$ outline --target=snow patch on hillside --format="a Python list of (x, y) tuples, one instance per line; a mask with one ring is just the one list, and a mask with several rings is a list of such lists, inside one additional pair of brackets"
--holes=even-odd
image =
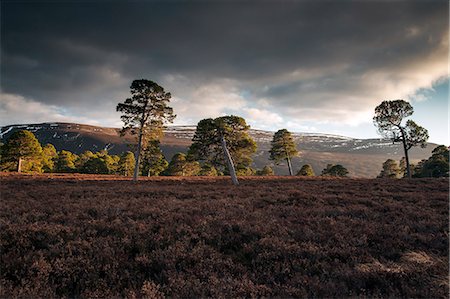
[[(15, 126), (12, 126), (8, 127), (5, 131), (0, 133), (0, 139), (3, 138), (4, 135), (11, 131), (14, 127)], [(2, 126), (1, 131), (3, 131), (4, 126), (3, 128)]]

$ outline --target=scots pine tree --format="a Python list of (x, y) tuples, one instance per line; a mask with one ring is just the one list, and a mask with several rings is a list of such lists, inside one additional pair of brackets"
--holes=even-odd
[(154, 139), (160, 139), (163, 133), (163, 125), (168, 122), (172, 122), (175, 117), (172, 108), (168, 106), (171, 98), (171, 94), (165, 91), (163, 87), (154, 82), (149, 80), (142, 79), (140, 80), (134, 80), (131, 85), (131, 97), (126, 99), (123, 103), (118, 104), (116, 110), (122, 113), (121, 119), (124, 123), (121, 134), (129, 133), (137, 136), (137, 145), (135, 153), (135, 164), (133, 180), (137, 180), (140, 167), (141, 152), (147, 141)]
[(291, 162), (292, 157), (297, 156), (299, 154), (291, 134), (287, 129), (281, 129), (275, 133), (271, 142), (270, 156), (269, 159), (275, 161), (276, 164), (278, 164), (285, 159), (289, 170), (289, 173), (292, 177), (293, 173)]

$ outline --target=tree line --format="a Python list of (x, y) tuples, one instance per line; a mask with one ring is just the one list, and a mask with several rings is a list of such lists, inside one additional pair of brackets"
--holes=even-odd
[[(78, 155), (67, 150), (57, 151), (52, 144), (41, 145), (33, 133), (26, 130), (20, 130), (15, 132), (10, 136), (5, 144), (0, 146), (0, 171), (9, 171), (45, 173), (75, 173), (98, 174), (111, 174), (127, 176), (135, 175), (135, 154), (130, 151), (125, 152), (120, 155), (110, 155), (106, 149), (98, 152), (86, 151)], [(213, 159), (218, 154), (200, 155), (201, 136), (200, 132), (187, 153), (178, 153), (174, 155), (169, 163), (165, 158), (161, 150), (158, 140), (150, 140), (143, 149), (142, 157), (138, 172), (142, 176), (157, 176), (161, 175), (174, 176), (219, 176), (228, 174), (225, 162)], [(275, 174), (272, 168), (268, 164), (258, 171), (250, 166), (251, 158), (243, 153), (246, 151), (239, 151), (234, 147), (230, 147), (237, 163), (236, 172), (237, 176), (248, 175), (270, 176)], [(348, 174), (347, 170), (340, 165), (329, 165), (321, 172), (322, 176), (344, 176)], [(295, 174), (299, 176), (315, 176), (312, 165), (306, 164)], [(249, 142), (253, 149), (254, 142)], [(254, 152), (247, 148), (247, 153)]]
[[(160, 148), (160, 141), (163, 136), (163, 126), (174, 121), (176, 116), (169, 105), (171, 97), (170, 93), (153, 81), (142, 79), (133, 81), (130, 87), (131, 97), (116, 106), (116, 110), (122, 113), (121, 118), (124, 124), (120, 132), (121, 135), (130, 134), (136, 138), (136, 144), (132, 150), (121, 155), (109, 155), (107, 151), (93, 153), (89, 151), (77, 155), (65, 150), (57, 152), (50, 143), (42, 147), (32, 133), (27, 131), (14, 132), (5, 145), (1, 147), (1, 170), (60, 172), (71, 172), (130, 175), (137, 181), (138, 176), (175, 175), (185, 176), (198, 175), (229, 175), (235, 185), (239, 184), (237, 176), (244, 175), (274, 175), (273, 170), (268, 164), (262, 170), (256, 170), (251, 167), (253, 155), (256, 151), (257, 145), (248, 133), (249, 127), (242, 117), (232, 115), (200, 120), (187, 153), (179, 153), (173, 156), (170, 163), (166, 160)], [(403, 163), (404, 171), (396, 170), (392, 161), (386, 161), (380, 177), (390, 177), (394, 171), (397, 176), (411, 177), (414, 170), (414, 176), (435, 176), (437, 172), (429, 169), (436, 161), (423, 161), (411, 170), (408, 153), (411, 148), (419, 145), (425, 148), (428, 137), (428, 131), (411, 120), (407, 120), (406, 124), (402, 124), (403, 120), (413, 114), (413, 107), (402, 99), (392, 101), (383, 101), (375, 110), (374, 123), (381, 134), (394, 142), (402, 142), (405, 156)], [(275, 164), (286, 163), (290, 175), (294, 175), (291, 159), (300, 154), (289, 130), (281, 129), (274, 134), (271, 144), (269, 159)], [(347, 176), (349, 172), (344, 166), (330, 164), (322, 171), (321, 176)], [(303, 165), (296, 175), (313, 176), (314, 172), (311, 165)], [(447, 177), (448, 175), (448, 156), (447, 158)]]
[[(251, 168), (252, 156), (256, 151), (257, 146), (255, 142), (248, 134), (249, 127), (242, 117), (232, 115), (213, 118), (202, 119), (198, 124), (190, 147), (187, 154), (180, 153), (174, 156), (168, 167), (168, 172), (184, 175), (206, 174), (211, 175), (229, 175), (235, 185), (239, 184), (237, 176), (242, 175), (269, 175), (274, 173), (268, 165), (257, 171)], [(135, 163), (134, 181), (138, 179), (139, 173), (140, 159), (145, 157), (145, 153), (151, 142), (158, 142), (163, 135), (163, 129), (164, 124), (173, 122), (176, 116), (169, 105), (171, 94), (156, 83), (149, 80), (141, 79), (133, 81), (130, 87), (131, 97), (116, 106), (116, 110), (122, 113), (121, 119), (124, 123), (121, 134), (129, 133), (136, 137)], [(276, 164), (286, 161), (290, 175), (293, 175), (291, 159), (299, 154), (290, 132), (285, 129), (281, 129), (274, 134), (271, 144), (270, 159)], [(341, 165), (328, 165), (321, 175), (347, 176), (348, 171)], [(312, 167), (307, 167), (297, 173), (299, 174), (312, 175)]]
[[(414, 178), (435, 177), (449, 177), (449, 149), (443, 145), (439, 145), (432, 151), (432, 155), (427, 159), (422, 159), (419, 163), (410, 165), (411, 176)], [(392, 159), (388, 159), (383, 163), (381, 171), (377, 178), (404, 178), (408, 177), (406, 164), (406, 160), (404, 157), (398, 162)]]

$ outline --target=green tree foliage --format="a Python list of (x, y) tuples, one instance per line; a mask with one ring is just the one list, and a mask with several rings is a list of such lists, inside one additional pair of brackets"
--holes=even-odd
[(92, 157), (84, 163), (81, 169), (82, 174), (83, 173), (94, 174), (109, 174), (110, 172), (108, 166), (108, 164), (105, 158), (105, 156), (101, 157), (102, 156), (95, 156), (93, 157)]
[(324, 176), (342, 177), (346, 177), (348, 174), (349, 173), (347, 169), (341, 165), (339, 164), (335, 165), (331, 164), (328, 164), (326, 168), (322, 171), (321, 175)]
[(270, 166), (267, 165), (263, 167), (263, 169), (257, 171), (256, 174), (256, 175), (261, 176), (272, 176), (274, 175), (274, 171), (273, 170)]
[(118, 164), (121, 157), (114, 155), (109, 155), (106, 150), (102, 150), (102, 151), (95, 153), (88, 151), (83, 152), (75, 161), (76, 171), (83, 173), (96, 174), (114, 174), (118, 172)]
[(134, 171), (135, 163), (135, 157), (133, 153), (129, 151), (127, 151), (120, 156), (120, 159), (118, 165), (118, 173), (121, 175), (128, 176), (132, 176)]
[(54, 170), (54, 160), (55, 160), (57, 156), (57, 152), (55, 148), (52, 144), (47, 144), (41, 149), (43, 149), (42, 154), (42, 168), (44, 172), (53, 172)]
[(288, 130), (284, 129), (280, 129), (275, 133), (271, 142), (270, 156), (269, 159), (275, 161), (278, 165), (281, 161), (286, 160), (288, 167), (290, 176), (294, 174), (293, 173), (291, 162), (291, 158), (299, 154), (291, 134)]
[(375, 115), (373, 119), (375, 125), (382, 136), (389, 138), (394, 142), (402, 142), (405, 155), (407, 177), (411, 178), (411, 168), (410, 166), (408, 152), (412, 147), (420, 145), (421, 147), (425, 147), (428, 139), (428, 131), (424, 128), (418, 125), (413, 120), (408, 120), (404, 126), (401, 121), (413, 114), (413, 107), (408, 102), (401, 100), (395, 100), (393, 101), (383, 101), (380, 105), (375, 108)]
[(68, 172), (75, 172), (76, 170), (75, 161), (76, 161), (78, 157), (77, 155), (65, 150), (61, 150), (58, 154), (57, 158), (55, 160), (54, 168), (55, 172), (63, 172), (61, 173)]
[(137, 181), (140, 162), (142, 144), (146, 144), (147, 140), (158, 139), (162, 136), (162, 129), (165, 122), (172, 122), (175, 117), (172, 108), (168, 106), (171, 98), (171, 94), (165, 91), (163, 87), (154, 82), (149, 80), (142, 79), (133, 81), (130, 88), (132, 97), (127, 99), (123, 102), (118, 104), (116, 110), (122, 113), (121, 119), (124, 123), (121, 134), (130, 133), (137, 136), (137, 148), (135, 154), (135, 167), (133, 179)]
[(167, 167), (168, 163), (163, 154), (160, 148), (160, 140), (150, 140), (147, 145), (143, 153), (142, 158), (142, 175), (151, 176), (157, 176), (164, 171)]
[(297, 172), (297, 176), (315, 176), (314, 170), (313, 169), (311, 165), (307, 164), (306, 164), (301, 167), (301, 169)]
[(449, 150), (445, 145), (441, 145), (437, 147), (432, 151), (432, 156), (426, 160), (422, 160), (415, 168), (414, 177), (449, 177)]
[(397, 162), (391, 159), (387, 159), (383, 164), (382, 169), (379, 175), (378, 174), (378, 178), (398, 178), (401, 174), (401, 170)]
[(166, 174), (172, 176), (195, 176), (199, 174), (201, 170), (201, 167), (199, 162), (195, 161), (189, 161), (186, 159), (186, 155), (183, 153), (176, 153), (172, 158), (169, 164), (167, 169)]
[(96, 157), (100, 158), (104, 160), (106, 165), (108, 169), (108, 172), (106, 173), (112, 174), (117, 173), (118, 167), (118, 163), (120, 159), (120, 157), (116, 155), (108, 155), (110, 154), (106, 151), (108, 150), (103, 150), (97, 153), (96, 152)]
[(204, 119), (199, 122), (189, 150), (188, 155), (191, 159), (207, 163), (213, 166), (220, 172), (231, 175), (234, 184), (238, 183), (236, 176), (236, 169), (247, 172), (252, 161), (251, 156), (256, 150), (256, 144), (248, 134), (249, 127), (243, 118), (236, 116), (224, 116), (214, 119)]
[(219, 174), (219, 173), (215, 167), (209, 164), (204, 164), (201, 168), (201, 169), (199, 173), (200, 176), (218, 176)]
[(236, 175), (239, 176), (251, 176), (256, 174), (256, 170), (251, 167), (247, 167), (239, 166), (236, 169)]
[(42, 167), (41, 161), (42, 155), (42, 147), (32, 132), (25, 130), (20, 130), (13, 133), (2, 148), (2, 170), (32, 171), (42, 172)]
[(85, 151), (78, 156), (75, 162), (75, 168), (81, 171), (81, 170), (86, 162), (92, 158), (96, 157), (96, 156), (92, 151), (86, 150), (88, 151)]

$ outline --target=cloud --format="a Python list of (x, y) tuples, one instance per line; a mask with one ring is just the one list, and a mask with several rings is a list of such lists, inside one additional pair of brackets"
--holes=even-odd
[[(328, 2), (314, 1), (277, 3), (261, 2), (256, 10), (254, 3), (230, 2), (211, 3), (185, 2), (168, 4), (163, 2), (110, 3), (106, 6), (102, 2), (77, 3), (5, 3), (2, 7), (1, 82), (4, 93), (18, 96), (31, 103), (39, 104), (55, 117), (70, 115), (102, 124), (116, 123), (119, 118), (115, 112), (115, 105), (129, 96), (129, 85), (133, 79), (147, 78), (159, 83), (172, 93), (174, 111), (178, 116), (174, 123), (193, 124), (204, 118), (230, 114), (243, 115), (255, 127), (276, 129), (279, 125), (312, 129), (322, 124), (342, 124), (352, 126), (371, 122), (374, 107), (383, 100), (401, 98), (414, 101), (427, 100), (425, 89), (431, 89), (442, 77), (448, 77), (448, 3), (441, 2), (401, 1), (392, 2), (352, 1)], [(9, 108), (8, 116), (28, 122), (39, 117), (28, 114), (22, 117), (19, 111)]]
[(59, 121), (73, 121), (77, 120), (82, 121), (86, 121), (86, 119), (72, 118), (64, 115), (64, 111), (63, 108), (53, 105), (47, 105), (18, 95), (1, 93), (0, 96), (1, 99), (0, 104), (0, 118), (2, 121), (1, 125), (20, 124), (25, 122), (36, 122)]
[(19, 95), (4, 93), (0, 93), (0, 126), (15, 124), (50, 122), (72, 122), (86, 124), (112, 126), (114, 127), (119, 125), (116, 117), (110, 117), (106, 116), (111, 114), (110, 110), (104, 113), (95, 112), (79, 114), (80, 113), (74, 113), (63, 107), (55, 105), (47, 105)]
[(172, 93), (173, 97), (171, 104), (177, 115), (175, 122), (177, 124), (190, 124), (197, 123), (200, 119), (207, 118), (214, 118), (226, 114), (238, 114), (246, 104), (244, 97), (239, 92), (238, 88), (235, 87), (235, 81), (224, 79), (218, 79), (201, 85), (197, 85), (192, 81), (187, 78), (180, 75), (168, 75), (162, 80), (165, 87)]
[(267, 130), (273, 130), (283, 125), (284, 121), (282, 117), (276, 113), (272, 112), (268, 110), (255, 108), (242, 108), (242, 115), (246, 120), (247, 123), (251, 125), (252, 128), (255, 128)]

